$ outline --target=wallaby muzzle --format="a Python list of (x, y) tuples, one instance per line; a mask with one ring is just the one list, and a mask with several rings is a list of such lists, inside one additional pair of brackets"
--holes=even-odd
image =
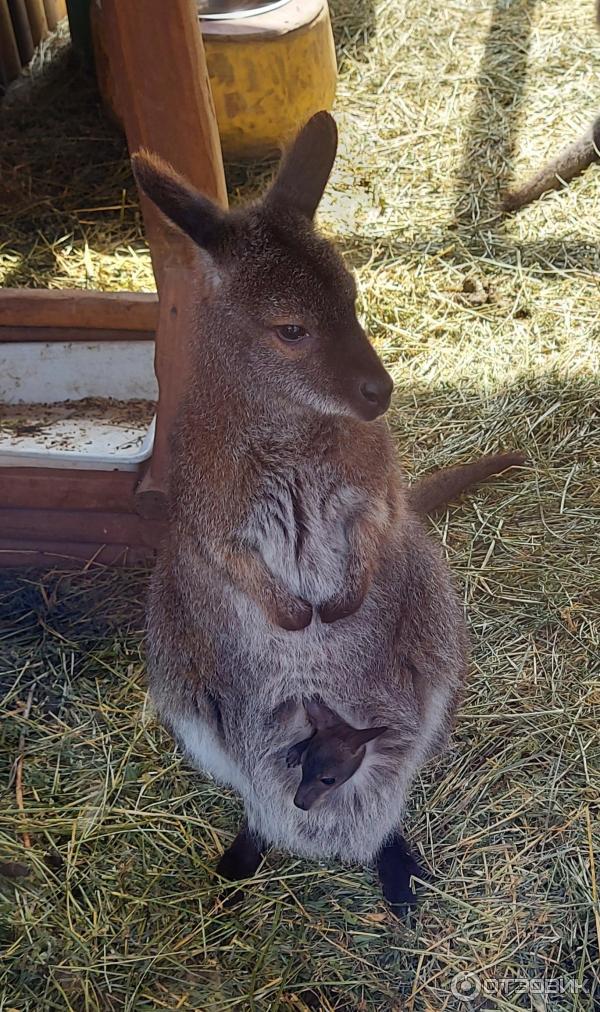
[(383, 414), (389, 406), (393, 387), (393, 382), (390, 376), (383, 370), (383, 375), (375, 379), (364, 380), (360, 383), (359, 390), (360, 394), (370, 407), (372, 411), (376, 411), (373, 417)]
[(323, 796), (327, 792), (319, 789), (319, 786), (313, 784), (305, 785), (301, 784), (297, 790), (293, 800), (295, 806), (304, 811), (310, 810)]
[(384, 367), (375, 351), (369, 344), (365, 335), (363, 339), (366, 346), (364, 354), (347, 364), (347, 374), (353, 386), (352, 404), (360, 418), (367, 421), (373, 420), (386, 412), (389, 406), (393, 389), (393, 382), (391, 377)]

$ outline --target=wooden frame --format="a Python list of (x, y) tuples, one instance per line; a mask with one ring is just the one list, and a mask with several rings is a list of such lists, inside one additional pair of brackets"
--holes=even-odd
[(35, 329), (41, 327), (88, 329), (93, 328), (122, 331), (146, 331), (155, 332), (158, 319), (158, 300), (156, 295), (137, 293), (107, 293), (73, 290), (1, 289), (0, 294), (0, 341), (6, 340), (4, 328), (23, 327), (31, 331), (31, 340), (39, 340)]
[[(142, 197), (142, 208), (159, 296), (105, 293), (4, 290), (0, 292), (0, 341), (140, 340), (155, 336), (155, 366), (159, 388), (154, 449), (151, 461), (137, 472), (60, 470), (49, 468), (0, 468), (0, 565), (64, 564), (85, 558), (109, 564), (144, 560), (152, 555), (165, 529), (169, 434), (181, 395), (185, 366), (190, 303), (196, 282), (192, 244), (168, 228), (152, 205)], [(215, 201), (226, 207), (226, 189), (219, 141), (195, 0), (102, 0), (101, 17), (111, 76), (123, 111), (129, 151), (145, 147), (159, 153)]]

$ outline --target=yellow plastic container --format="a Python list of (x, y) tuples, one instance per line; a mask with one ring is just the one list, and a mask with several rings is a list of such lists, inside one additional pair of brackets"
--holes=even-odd
[[(286, 145), (314, 112), (332, 107), (337, 79), (336, 57), (327, 0), (289, 0), (261, 13), (227, 19), (200, 19), (212, 92), (223, 152), (226, 158), (241, 159), (274, 153)], [(105, 103), (119, 121), (123, 121), (121, 102), (111, 74), (104, 34), (104, 22), (95, 5), (91, 9), (96, 71), (99, 87)]]
[(291, 0), (271, 11), (228, 20), (201, 20), (209, 75), (224, 155), (230, 159), (266, 155), (279, 149), (292, 139), (302, 124), (317, 110), (331, 108), (334, 99), (337, 76), (335, 52), (327, 0)]

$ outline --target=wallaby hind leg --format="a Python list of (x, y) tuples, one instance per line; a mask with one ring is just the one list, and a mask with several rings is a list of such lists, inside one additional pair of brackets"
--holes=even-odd
[(233, 842), (224, 852), (217, 865), (216, 871), (223, 878), (233, 881), (252, 877), (256, 872), (268, 847), (265, 841), (251, 833), (246, 823), (244, 822)]
[(376, 863), (384, 897), (390, 905), (393, 913), (398, 917), (402, 916), (417, 904), (417, 897), (411, 886), (411, 877), (415, 876), (421, 879), (429, 878), (428, 874), (418, 863), (412, 854), (402, 835), (398, 831), (389, 843), (385, 844), (377, 856)]

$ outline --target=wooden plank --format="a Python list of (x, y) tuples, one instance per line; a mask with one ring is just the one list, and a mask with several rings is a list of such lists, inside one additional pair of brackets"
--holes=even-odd
[(43, 0), (25, 0), (30, 27), (34, 46), (38, 45), (40, 41), (46, 38), (48, 34), (48, 25), (45, 13)]
[(114, 293), (74, 290), (49, 291), (41, 289), (0, 289), (0, 327), (69, 327), (81, 329), (155, 331), (158, 319), (158, 300), (155, 294), (137, 293)]
[(34, 46), (26, 8), (24, 0), (8, 0), (15, 35), (22, 65), (27, 65), (32, 58), (34, 50)]
[[(119, 106), (123, 111), (125, 128), (130, 152), (147, 148), (161, 155), (203, 192), (226, 207), (227, 199), (219, 138), (196, 7), (194, 0), (133, 0), (105, 0), (95, 12)], [(142, 209), (158, 289), (160, 294), (164, 266), (168, 263), (191, 263), (191, 244), (182, 235), (169, 228), (150, 201), (142, 196)]]
[(5, 342), (83, 342), (87, 343), (123, 341), (155, 341), (155, 331), (132, 330), (96, 329), (82, 329), (66, 327), (6, 327), (0, 326), (0, 343)]
[(0, 568), (46, 568), (77, 569), (119, 565), (136, 567), (149, 565), (154, 559), (156, 554), (154, 548), (135, 546), (98, 544), (70, 542), (48, 542), (42, 547), (38, 541), (18, 541), (1, 538), (0, 543)]
[(105, 512), (135, 513), (134, 492), (139, 479), (139, 472), (111, 471), (85, 471), (73, 469), (0, 467), (0, 509), (31, 509), (39, 507), (50, 510), (60, 510), (67, 509), (72, 511), (101, 510)]
[(21, 62), (7, 0), (0, 0), (0, 82), (6, 85), (19, 75), (21, 68)]
[(169, 464), (169, 443), (171, 431), (184, 394), (186, 380), (189, 373), (188, 362), (189, 335), (192, 327), (190, 294), (193, 290), (194, 279), (191, 271), (185, 267), (168, 266), (164, 269), (159, 322), (155, 347), (155, 368), (159, 389), (157, 408), (157, 423), (152, 457), (136, 494), (136, 507), (141, 516), (151, 519), (163, 519), (167, 513), (167, 484)]
[(3, 538), (14, 540), (24, 539), (34, 541), (40, 546), (47, 541), (65, 541), (74, 540), (80, 543), (139, 545), (150, 547), (158, 547), (167, 527), (157, 521), (145, 520), (134, 514), (86, 511), (33, 509), (0, 509), (0, 529)]

